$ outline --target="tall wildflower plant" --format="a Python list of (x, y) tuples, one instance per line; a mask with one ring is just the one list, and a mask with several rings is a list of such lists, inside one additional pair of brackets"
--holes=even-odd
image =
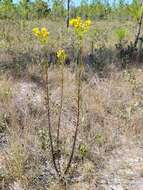
[[(46, 98), (45, 96), (46, 104), (47, 113), (48, 125), (49, 137), (50, 141), (50, 145), (52, 157), (53, 164), (55, 169), (58, 176), (60, 177), (60, 172), (56, 163), (55, 152), (53, 142), (53, 138), (51, 130), (51, 123), (50, 108), (50, 104), (49, 87), (49, 66), (48, 62), (44, 62), (43, 64), (43, 68), (44, 72), (46, 85), (45, 84), (45, 88)], [(43, 48), (44, 51), (45, 49), (45, 45), (48, 43), (49, 33), (45, 27), (44, 26), (41, 30), (38, 28), (34, 28), (33, 31), (34, 34), (37, 39)]]
[(68, 163), (64, 173), (67, 174), (69, 170), (70, 169), (74, 154), (75, 150), (76, 143), (77, 139), (78, 131), (79, 131), (80, 119), (80, 113), (81, 95), (81, 87), (82, 89), (81, 83), (81, 79), (83, 68), (82, 56), (83, 42), (84, 36), (88, 31), (90, 27), (91, 23), (91, 21), (89, 20), (83, 20), (79, 17), (70, 20), (70, 26), (74, 27), (73, 28), (78, 41), (79, 48), (77, 58), (77, 118), (75, 132), (73, 142), (72, 148)]
[[(58, 176), (59, 176), (60, 182), (64, 183), (64, 178), (66, 174), (68, 174), (73, 158), (75, 150), (78, 132), (79, 131), (80, 119), (80, 114), (81, 94), (81, 78), (83, 69), (82, 56), (83, 42), (84, 36), (88, 31), (92, 22), (89, 20), (84, 21), (79, 17), (78, 18), (70, 20), (70, 24), (73, 28), (78, 41), (79, 46), (78, 50), (77, 61), (77, 114), (75, 131), (73, 141), (72, 147), (69, 158), (67, 164), (64, 169), (61, 169), (60, 160), (61, 147), (60, 146), (60, 138), (61, 120), (63, 105), (64, 85), (64, 63), (67, 56), (65, 50), (61, 49), (57, 51), (57, 55), (58, 61), (60, 65), (61, 77), (60, 88), (61, 86), (60, 103), (59, 112), (57, 129), (56, 144), (56, 148), (53, 144), (53, 136), (51, 132), (51, 123), (50, 108), (50, 104), (49, 99), (50, 101), (49, 94), (49, 74), (48, 70), (49, 66), (47, 62), (46, 61), (43, 65), (45, 74), (46, 88), (45, 86), (46, 96), (46, 106), (47, 110), (48, 126), (50, 143), (52, 158), (53, 164)], [(39, 28), (35, 28), (34, 27), (33, 32), (35, 36), (43, 47), (44, 48), (48, 41), (49, 34), (45, 27), (40, 30)], [(57, 153), (59, 154), (57, 157)], [(55, 156), (56, 153), (56, 158)]]

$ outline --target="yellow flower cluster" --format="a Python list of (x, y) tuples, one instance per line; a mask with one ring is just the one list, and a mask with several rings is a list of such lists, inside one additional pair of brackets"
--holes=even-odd
[(89, 19), (84, 21), (80, 18), (82, 17), (78, 17), (75, 19), (71, 19), (70, 21), (70, 25), (74, 27), (75, 33), (76, 33), (78, 37), (82, 38), (84, 34), (88, 31), (91, 25), (91, 20), (89, 20)]
[(57, 52), (57, 56), (58, 60), (62, 63), (64, 62), (67, 56), (66, 52), (64, 51), (66, 50), (58, 50)]
[(36, 37), (40, 42), (42, 44), (46, 44), (48, 40), (49, 34), (49, 33), (45, 27), (41, 28), (41, 30), (37, 27), (33, 29), (33, 32)]

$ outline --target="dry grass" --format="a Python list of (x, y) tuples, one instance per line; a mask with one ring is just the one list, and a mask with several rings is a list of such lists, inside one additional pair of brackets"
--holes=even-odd
[[(79, 150), (77, 146), (76, 159), (74, 159), (73, 169), (70, 172), (73, 175), (73, 182), (69, 182), (68, 185), (70, 189), (79, 189), (83, 186), (85, 190), (87, 185), (87, 189), (94, 188), (96, 179), (99, 174), (97, 172), (102, 171), (107, 155), (111, 154), (113, 150), (118, 150), (118, 147), (122, 146), (124, 143), (124, 138), (128, 139), (128, 141), (136, 141), (142, 138), (142, 98), (139, 93), (142, 88), (142, 69), (133, 69), (125, 72), (118, 72), (109, 78), (102, 78), (101, 80), (96, 73), (90, 78), (88, 82), (83, 81), (83, 88), (82, 88), (82, 114), (81, 114), (80, 132), (78, 137), (78, 147), (80, 144), (85, 144), (87, 151), (83, 164), (80, 156)], [(37, 179), (38, 184), (38, 178), (37, 177), (43, 174), (42, 173), (47, 167), (44, 162), (38, 161), (38, 159), (43, 159), (50, 164), (52, 162), (49, 160), (48, 137), (42, 139), (47, 141), (46, 151), (43, 152), (42, 147), (41, 147), (41, 138), (39, 136), (39, 132), (37, 131), (44, 130), (44, 135), (46, 135), (47, 123), (45, 114), (43, 101), (38, 102), (41, 103), (34, 109), (38, 109), (38, 106), (41, 108), (33, 113), (31, 110), (34, 107), (34, 99), (37, 93), (41, 99), (43, 99), (43, 90), (42, 85), (39, 90), (39, 84), (27, 81), (27, 86), (29, 86), (24, 94), (21, 91), (24, 84), (23, 88), (25, 87), (26, 83), (23, 83), (22, 81), (14, 82), (4, 78), (1, 80), (1, 86), (6, 83), (6, 89), (10, 85), (11, 90), (15, 95), (9, 97), (11, 99), (11, 103), (9, 107), (4, 106), (5, 113), (9, 113), (10, 116), (9, 123), (7, 123), (7, 130), (3, 132), (7, 136), (7, 142), (2, 149), (5, 163), (3, 168), (5, 172), (5, 176), (3, 178), (5, 182), (5, 187), (10, 183), (12, 185), (14, 182), (19, 183), (22, 188), (44, 188), (45, 189), (47, 187), (49, 189), (53, 188), (56, 189), (58, 187), (51, 185), (52, 187), (49, 187), (50, 183), (54, 183), (56, 186), (55, 177), (51, 181), (47, 180), (47, 184), (45, 188), (41, 182), (38, 187), (34, 186), (33, 180), (35, 181)], [(63, 110), (63, 116), (62, 116), (62, 132), (61, 132), (61, 141), (62, 141), (63, 151), (67, 159), (74, 130), (74, 123), (75, 122), (76, 107), (75, 107), (75, 86), (74, 73), (69, 68), (65, 68), (65, 78), (64, 92), (65, 92), (65, 96), (64, 96), (64, 110)], [(53, 135), (56, 128), (58, 104), (59, 104), (59, 82), (58, 68), (53, 69), (50, 71), (51, 104), (52, 104), (52, 127), (53, 127)], [(8, 105), (7, 96), (4, 96), (5, 99), (2, 99), (1, 104)], [(134, 82), (130, 80), (130, 76), (127, 73), (132, 73), (135, 77)], [(42, 178), (46, 180), (46, 173), (44, 173)], [(47, 168), (49, 172), (53, 172), (53, 169)], [(30, 175), (34, 172), (35, 180), (34, 177)], [(22, 101), (19, 101), (19, 94)], [(27, 112), (27, 113), (22, 112), (22, 110)], [(21, 83), (21, 88), (19, 88)], [(63, 164), (63, 167), (66, 166)], [(30, 92), (33, 91), (33, 93)]]
[[(72, 46), (72, 34), (67, 35), (65, 29), (62, 29), (63, 24), (59, 23), (55, 25), (55, 23), (43, 20), (38, 22), (12, 23), (7, 24), (0, 21), (0, 25), (4, 24), (0, 29), (0, 33), (3, 33), (2, 50), (0, 58), (0, 63), (3, 67), (3, 60), (13, 68), (9, 70), (6, 66), (6, 72), (2, 69), (2, 73), (0, 77), (0, 189), (6, 189), (31, 190), (63, 190), (57, 181), (55, 172), (52, 165), (50, 153), (46, 111), (44, 101), (44, 82), (40, 65), (43, 58), (40, 47), (37, 44), (31, 33), (33, 26), (47, 26), (51, 31), (52, 38), (49, 44), (48, 52), (54, 51), (59, 47)], [(143, 77), (143, 68), (131, 68), (124, 70), (107, 65), (102, 73), (98, 73), (87, 67), (82, 80), (82, 102), (80, 120), (80, 129), (77, 141), (76, 151), (70, 172), (70, 176), (66, 176), (67, 185), (67, 189), (74, 190), (111, 189), (110, 180), (117, 190), (116, 182), (113, 178), (117, 178), (121, 183), (122, 189), (125, 189), (123, 179), (127, 179), (126, 183), (128, 188), (132, 178), (134, 182), (142, 180), (142, 168), (138, 168), (142, 163), (142, 140), (143, 132), (142, 128), (143, 120), (143, 102), (142, 93), (143, 85), (142, 81)], [(64, 104), (62, 113), (61, 132), (61, 138), (62, 156), (61, 160), (63, 169), (68, 159), (75, 128), (76, 109), (76, 93), (75, 66), (73, 64), (64, 67)], [(55, 138), (57, 125), (60, 96), (60, 74), (58, 65), (51, 65), (49, 79), (52, 128), (52, 132)], [(102, 29), (106, 22), (98, 23), (94, 24), (105, 34), (99, 37), (99, 46), (103, 43), (102, 38), (104, 38), (104, 43), (110, 48), (116, 40), (113, 35), (114, 26), (118, 23), (109, 23), (105, 33)], [(90, 42), (88, 41), (84, 50), (86, 55), (90, 50)], [(84, 145), (85, 150), (85, 154), (81, 156), (80, 145)], [(132, 28), (132, 23), (123, 23), (130, 29)], [(57, 38), (62, 31), (65, 37)], [(14, 54), (9, 57), (9, 49)], [(20, 73), (20, 78), (15, 78), (15, 76)], [(136, 186), (133, 190), (138, 188)], [(106, 181), (109, 182), (108, 186)]]

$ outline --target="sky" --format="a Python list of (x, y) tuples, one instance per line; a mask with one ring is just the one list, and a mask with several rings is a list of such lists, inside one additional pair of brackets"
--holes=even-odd
[(74, 0), (76, 5), (79, 5), (80, 4), (80, 0)]
[[(76, 6), (80, 5), (81, 0), (71, 0)], [(21, 0), (14, 0), (15, 3), (19, 2)], [(115, 0), (108, 0), (109, 2), (113, 2)], [(131, 0), (126, 0), (126, 2), (131, 2)], [(92, 0), (87, 0), (89, 2)], [(31, 0), (33, 1), (35, 0)], [(45, 1), (46, 1), (47, 0), (45, 0)]]

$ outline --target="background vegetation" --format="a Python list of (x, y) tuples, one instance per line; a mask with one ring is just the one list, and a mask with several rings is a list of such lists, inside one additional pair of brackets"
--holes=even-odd
[(11, 0), (1, 0), (0, 3), (0, 18), (3, 19), (9, 18), (10, 19), (27, 19), (31, 20), (39, 18), (53, 17), (53, 19), (62, 18), (66, 19), (68, 3), (69, 1), (70, 7), (70, 16), (73, 17), (80, 16), (84, 17), (88, 17), (91, 19), (114, 19), (125, 20), (130, 19), (130, 17), (128, 13), (128, 10), (135, 4), (136, 0), (131, 1), (133, 2), (128, 3), (124, 0), (116, 1), (110, 2), (112, 1), (107, 1), (93, 0), (89, 2), (88, 0), (81, 0), (80, 6), (76, 6), (76, 2), (73, 0), (50, 0), (46, 1), (40, 0), (33, 1), (25, 0), (21, 0), (17, 3)]
[[(5, 190), (99, 190), (143, 190), (143, 152), (142, 148), (143, 142), (143, 69), (142, 65), (143, 61), (143, 4), (138, 0), (134, 0), (128, 3), (122, 0), (113, 2), (94, 0), (90, 1), (82, 0), (79, 6), (72, 0), (54, 0), (48, 1), (38, 0), (34, 1), (22, 0), (17, 3), (10, 0), (0, 0), (0, 7), (0, 189)], [(84, 37), (81, 44), (81, 33), (77, 37), (68, 20), (79, 16), (84, 21), (91, 21), (91, 26), (89, 30), (85, 27)], [(60, 179), (57, 175), (52, 161), (50, 140), (48, 129), (48, 116), (50, 119), (53, 145), (54, 149), (53, 153), (56, 163), (60, 161)], [(66, 167), (70, 157), (76, 129), (78, 133), (74, 150), (68, 171), (65, 175), (61, 173)], [(43, 28), (40, 41), (33, 34), (33, 30), (36, 26), (36, 33), (38, 28)], [(57, 139), (57, 125), (60, 130), (59, 136)], [(50, 106), (50, 111), (47, 115), (47, 110)]]

